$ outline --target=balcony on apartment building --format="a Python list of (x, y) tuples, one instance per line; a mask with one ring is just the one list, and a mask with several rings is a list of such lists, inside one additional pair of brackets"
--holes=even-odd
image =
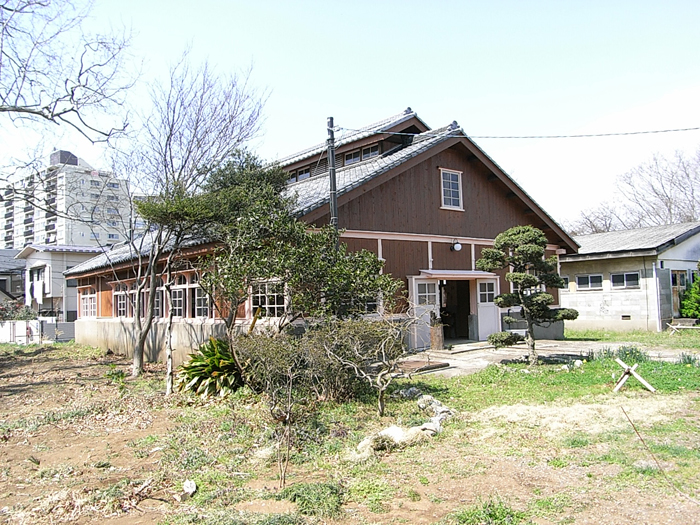
[(7, 212), (6, 212), (4, 216), (6, 218), (12, 217), (13, 216), (13, 212), (11, 211)]
[(4, 230), (12, 230), (13, 228), (13, 224), (12, 222), (8, 222), (5, 226)]
[(23, 209), (24, 212), (29, 212), (33, 211), (34, 208), (33, 205), (29, 204), (30, 205), (26, 205)]
[(29, 224), (34, 222), (33, 218), (31, 217), (24, 219), (23, 224)]
[(6, 235), (4, 238), (5, 243), (13, 241), (13, 235)]

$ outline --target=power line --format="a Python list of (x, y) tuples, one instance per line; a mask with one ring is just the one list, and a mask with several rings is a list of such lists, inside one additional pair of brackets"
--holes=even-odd
[[(653, 134), (679, 132), (692, 131), (700, 130), (700, 127), (693, 127), (689, 128), (683, 128), (659, 130), (624, 132), (601, 133), (593, 134), (552, 135), (536, 135), (514, 136), (486, 136), (468, 135), (469, 138), (476, 139), (553, 139), (576, 138), (606, 137), (613, 136), (623, 136), (647, 134)], [(421, 133), (391, 132), (383, 131), (377, 131), (373, 134), (401, 135), (406, 136), (415, 136), (423, 134)], [(367, 130), (338, 127), (336, 129), (355, 132), (361, 132)], [(456, 137), (461, 135), (447, 135)]]

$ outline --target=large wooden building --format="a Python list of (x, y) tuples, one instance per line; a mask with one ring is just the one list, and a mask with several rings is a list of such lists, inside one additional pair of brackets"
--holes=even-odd
[[(483, 248), (491, 246), (497, 234), (515, 225), (532, 225), (544, 231), (549, 241), (548, 254), (576, 254), (577, 244), (544, 210), (459, 128), (456, 122), (432, 131), (409, 107), (404, 112), (354, 132), (346, 133), (337, 143), (336, 155), (339, 225), (344, 231), (342, 239), (351, 250), (368, 249), (386, 262), (383, 271), (403, 280), (407, 288), (409, 304), (407, 314), (429, 319), (430, 311), (449, 319), (448, 337), (482, 340), (501, 328), (501, 313), (492, 299), (508, 286), (503, 272), (497, 274), (478, 271), (475, 264)], [(326, 144), (321, 144), (278, 161), (289, 174), (288, 192), (296, 196), (298, 215), (310, 225), (317, 226), (329, 223), (329, 173)], [(99, 311), (86, 305), (77, 324), (97, 318), (124, 326), (128, 324), (128, 312), (115, 301), (125, 284), (106, 278), (112, 264), (107, 253), (101, 261), (71, 269), (71, 277), (83, 277), (81, 290), (96, 292), (95, 281), (103, 271), (104, 296)], [(212, 311), (196, 308), (197, 292), (183, 295), (182, 320), (188, 323), (212, 323)], [(268, 315), (281, 313), (279, 290), (256, 290), (250, 300), (276, 306)], [(82, 342), (107, 346), (94, 328), (83, 330), (76, 327), (76, 338)], [(411, 337), (414, 347), (427, 346), (428, 331), (418, 329)], [(186, 277), (183, 287), (197, 288)], [(128, 344), (128, 336), (121, 345), (112, 344), (112, 349)]]

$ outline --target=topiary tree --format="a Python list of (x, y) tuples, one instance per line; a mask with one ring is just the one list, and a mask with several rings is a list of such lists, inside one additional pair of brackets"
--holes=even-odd
[[(686, 318), (700, 318), (700, 274), (695, 272), (694, 281), (690, 288), (684, 293), (681, 301), (680, 310), (681, 315)], [(700, 261), (698, 264), (698, 269), (700, 272)]]
[[(559, 321), (577, 319), (578, 311), (570, 309), (553, 309), (549, 307), (554, 301), (553, 296), (547, 292), (545, 288), (562, 288), (566, 285), (557, 272), (557, 256), (545, 258), (545, 249), (548, 243), (547, 238), (541, 230), (531, 226), (515, 226), (496, 236), (493, 248), (484, 249), (476, 265), (479, 270), (490, 271), (506, 268), (510, 270), (506, 275), (506, 280), (512, 283), (512, 292), (501, 294), (495, 298), (496, 305), (502, 308), (520, 307), (520, 312), (527, 325), (525, 340), (528, 347), (529, 361), (531, 365), (537, 364), (537, 355), (535, 347), (534, 326)], [(488, 340), (497, 347), (506, 346), (522, 338), (507, 331), (490, 335)], [(505, 317), (504, 321), (509, 323), (517, 321), (511, 317)]]

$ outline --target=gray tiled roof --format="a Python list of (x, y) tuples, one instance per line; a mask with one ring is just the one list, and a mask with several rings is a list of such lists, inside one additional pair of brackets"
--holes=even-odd
[[(335, 146), (339, 147), (347, 143), (353, 142), (373, 135), (379, 133), (414, 117), (418, 118), (416, 113), (409, 107), (401, 113), (392, 116), (380, 121), (343, 135), (335, 140)], [(312, 156), (317, 155), (327, 150), (327, 143), (322, 143), (278, 160), (274, 163), (283, 167)], [(429, 130), (430, 128), (426, 125)]]
[(665, 249), (666, 245), (676, 244), (695, 234), (700, 233), (700, 222), (693, 222), (635, 229), (577, 236), (573, 239), (581, 246), (577, 254), (581, 255), (600, 254), (607, 253)]
[[(398, 147), (374, 158), (336, 169), (337, 192), (339, 196), (380, 175), (452, 137), (459, 136), (467, 137), (454, 121), (451, 125), (435, 130), (425, 132), (414, 136), (412, 143), (406, 147)], [(296, 202), (295, 211), (300, 215), (304, 215), (317, 208), (329, 202), (330, 185), (328, 172), (289, 185), (286, 191), (290, 195), (296, 196)]]
[(0, 272), (4, 272), (12, 270), (23, 269), (25, 266), (25, 261), (19, 261), (14, 258), (21, 250), (9, 249), (0, 249)]
[[(116, 246), (109, 250), (77, 265), (64, 272), (64, 275), (68, 276), (110, 267), (135, 260), (140, 252), (141, 256), (147, 259), (150, 254), (153, 243), (153, 234), (148, 233), (143, 236), (130, 243), (126, 243), (122, 245)], [(181, 244), (181, 247), (191, 247), (209, 243), (208, 240), (201, 238), (189, 238)], [(167, 253), (168, 248), (164, 249)], [(172, 245), (172, 241), (168, 244)]]

